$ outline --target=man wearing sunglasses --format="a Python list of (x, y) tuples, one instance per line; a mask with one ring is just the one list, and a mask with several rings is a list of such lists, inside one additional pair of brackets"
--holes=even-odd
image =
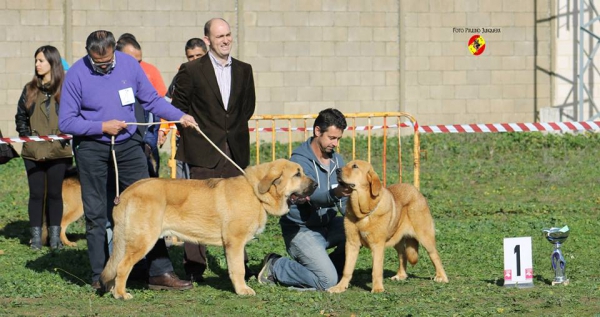
[[(142, 149), (142, 136), (135, 125), (127, 125), (126, 122), (135, 122), (134, 105), (137, 99), (143, 108), (171, 121), (181, 120), (182, 126), (189, 127), (197, 125), (194, 118), (177, 109), (159, 96), (148, 80), (137, 60), (130, 56), (120, 52), (115, 52), (116, 40), (110, 31), (99, 30), (91, 33), (86, 40), (87, 55), (73, 64), (66, 76), (61, 92), (61, 106), (59, 112), (59, 128), (65, 133), (73, 134), (73, 146), (80, 178), (86, 223), (86, 235), (88, 246), (88, 254), (92, 270), (92, 286), (97, 290), (101, 290), (100, 275), (109, 256), (107, 247), (106, 226), (111, 217), (115, 193), (115, 174), (111, 151), (114, 147), (119, 175), (119, 186), (122, 191), (136, 181), (148, 177), (148, 172), (145, 155)], [(192, 288), (192, 283), (181, 280), (174, 274), (173, 269), (164, 240), (160, 239), (146, 257), (149, 267), (149, 288), (154, 289), (183, 290)], [(111, 146), (111, 139), (114, 135), (114, 146)]]

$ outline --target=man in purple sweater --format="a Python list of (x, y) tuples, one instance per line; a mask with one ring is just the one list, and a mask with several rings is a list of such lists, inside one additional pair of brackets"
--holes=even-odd
[[(135, 181), (149, 177), (145, 155), (142, 150), (143, 139), (135, 125), (127, 125), (126, 122), (135, 122), (134, 106), (136, 98), (145, 109), (170, 121), (181, 120), (184, 127), (196, 126), (195, 119), (174, 107), (158, 95), (136, 60), (130, 56), (114, 50), (116, 42), (112, 32), (100, 30), (91, 33), (87, 38), (86, 47), (88, 55), (73, 64), (66, 76), (62, 87), (59, 114), (59, 127), (62, 132), (73, 134), (73, 146), (80, 178), (86, 223), (86, 235), (88, 246), (88, 253), (92, 270), (92, 285), (97, 291), (101, 289), (99, 278), (109, 256), (106, 234), (106, 225), (111, 218), (115, 193), (115, 175), (111, 152), (111, 137), (115, 136), (114, 148), (118, 165), (120, 190), (124, 190)], [(182, 290), (192, 288), (192, 283), (181, 280), (174, 274), (173, 269), (164, 240), (160, 239), (146, 257), (149, 268), (149, 288), (154, 289)]]

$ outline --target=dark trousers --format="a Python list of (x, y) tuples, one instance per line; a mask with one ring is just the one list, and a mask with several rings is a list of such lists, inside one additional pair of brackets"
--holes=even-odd
[[(201, 244), (196, 244), (185, 242), (184, 245), (184, 268), (187, 275), (193, 274), (201, 277), (207, 266), (206, 246)], [(189, 165), (191, 179), (227, 178), (238, 176), (243, 174), (238, 169), (225, 158), (222, 158), (214, 168), (209, 168)], [(227, 156), (232, 157), (228, 144), (225, 151), (224, 151)], [(249, 262), (245, 251), (244, 254), (244, 259), (245, 263)]]
[(159, 177), (160, 159), (159, 151), (157, 146), (152, 147), (152, 146), (144, 142), (143, 146), (143, 150), (146, 156), (147, 160), (148, 169), (149, 177), (157, 178)]
[(34, 161), (27, 159), (23, 160), (27, 172), (29, 189), (29, 201), (28, 208), (30, 227), (41, 227), (43, 224), (43, 213), (46, 212), (47, 216), (47, 226), (60, 226), (63, 213), (62, 184), (67, 167), (71, 165), (72, 158), (63, 158), (46, 161)]
[[(109, 220), (112, 224), (112, 210), (114, 206), (115, 186), (114, 165), (111, 152), (111, 145), (84, 138), (75, 137), (74, 142), (75, 156), (80, 178), (86, 225), (86, 235), (88, 246), (88, 254), (92, 271), (92, 281), (97, 281), (109, 257), (106, 233), (106, 226)], [(146, 158), (141, 145), (141, 137), (137, 134), (126, 142), (115, 145), (115, 151), (119, 174), (119, 188), (121, 192), (138, 180), (148, 178), (148, 168)], [(145, 256), (149, 266), (149, 276), (157, 276), (174, 270), (173, 269), (164, 240), (160, 238), (151, 251)]]

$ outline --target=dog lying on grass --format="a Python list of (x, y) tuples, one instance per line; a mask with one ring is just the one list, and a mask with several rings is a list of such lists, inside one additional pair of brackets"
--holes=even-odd
[(339, 284), (327, 290), (331, 293), (338, 293), (343, 292), (347, 289), (353, 273), (361, 244), (371, 250), (373, 259), (372, 278), (372, 293), (384, 292), (383, 279), (384, 247), (392, 246), (396, 249), (399, 259), (399, 267), (396, 275), (390, 279), (395, 280), (403, 280), (407, 278), (406, 267), (407, 261), (413, 265), (417, 264), (419, 243), (427, 250), (436, 270), (435, 281), (448, 283), (448, 279), (446, 275), (436, 248), (434, 223), (425, 198), (415, 187), (409, 184), (397, 184), (383, 189), (380, 179), (368, 162), (356, 160), (350, 162), (344, 167), (337, 170), (339, 184), (354, 189), (347, 203), (344, 224), (346, 235), (346, 258), (342, 277)]

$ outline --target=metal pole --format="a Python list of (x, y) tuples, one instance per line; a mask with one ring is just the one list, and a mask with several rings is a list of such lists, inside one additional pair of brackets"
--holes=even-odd
[(578, 120), (583, 122), (583, 105), (584, 97), (583, 92), (584, 94), (583, 69), (583, 57), (584, 53), (583, 42), (584, 30), (583, 32), (584, 24), (584, 0), (579, 0), (579, 45), (578, 68), (579, 66), (578, 82), (579, 80), (578, 91), (579, 106), (578, 113)]

